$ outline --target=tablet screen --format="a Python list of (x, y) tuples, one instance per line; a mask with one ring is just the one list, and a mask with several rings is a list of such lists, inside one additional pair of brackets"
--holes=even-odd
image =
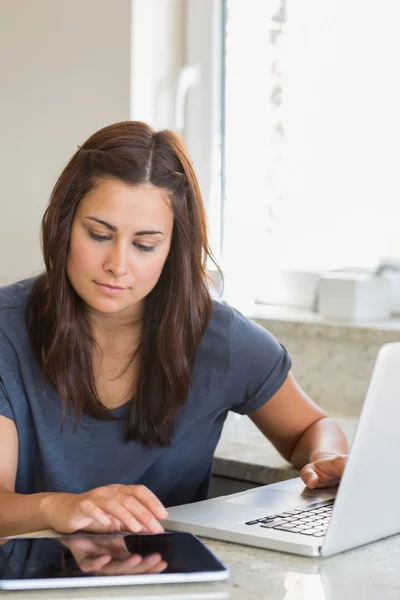
[[(229, 574), (226, 568), (197, 537), (188, 533), (173, 532), (162, 534), (134, 535), (130, 534), (110, 535), (75, 535), (56, 538), (41, 538), (0, 540), (0, 588), (19, 589), (42, 587), (75, 587), (83, 585), (123, 585), (134, 583), (146, 583), (219, 580), (227, 578)], [(112, 579), (109, 583), (104, 578)]]

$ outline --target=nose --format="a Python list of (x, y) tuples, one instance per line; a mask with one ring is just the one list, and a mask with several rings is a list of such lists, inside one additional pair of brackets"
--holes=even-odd
[(104, 264), (104, 269), (115, 277), (121, 277), (127, 273), (127, 250), (123, 243), (119, 243), (112, 247), (112, 248), (108, 254), (106, 260)]

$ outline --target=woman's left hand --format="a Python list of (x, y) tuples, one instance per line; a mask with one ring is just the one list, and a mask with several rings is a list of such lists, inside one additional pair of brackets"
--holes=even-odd
[(311, 489), (336, 486), (339, 484), (345, 468), (347, 460), (347, 455), (345, 454), (340, 455), (336, 454), (326, 454), (310, 458), (311, 462), (304, 466), (300, 471), (300, 475), (304, 483)]

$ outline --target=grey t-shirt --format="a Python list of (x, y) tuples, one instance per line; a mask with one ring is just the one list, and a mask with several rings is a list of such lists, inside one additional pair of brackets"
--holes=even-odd
[(137, 441), (123, 442), (124, 420), (127, 404), (110, 412), (118, 417), (118, 421), (99, 421), (84, 413), (75, 433), (73, 411), (68, 409), (61, 428), (61, 399), (53, 386), (48, 384), (44, 395), (39, 365), (33, 356), (27, 333), (24, 312), (28, 295), (34, 282), (32, 278), (0, 288), (0, 414), (16, 422), (19, 440), (19, 450), (16, 493), (30, 493), (48, 491), (64, 491), (80, 493), (99, 486), (113, 483), (145, 485), (153, 491), (167, 507), (206, 498), (210, 478), (214, 451), (220, 437), (221, 430), (229, 410), (242, 414), (249, 414), (264, 405), (285, 381), (291, 366), (291, 360), (284, 347), (268, 332), (225, 303), (215, 302), (212, 318), (200, 344), (192, 379), (192, 388), (183, 407), (178, 412), (172, 446), (149, 448)]

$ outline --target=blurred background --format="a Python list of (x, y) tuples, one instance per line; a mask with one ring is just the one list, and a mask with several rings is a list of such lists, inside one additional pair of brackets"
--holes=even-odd
[[(39, 232), (40, 221), (56, 178), (74, 151), (94, 131), (113, 122), (128, 119), (144, 120), (156, 128), (171, 128), (182, 136), (192, 157), (206, 204), (212, 249), (225, 274), (224, 298), (248, 312), (255, 302), (321, 312), (328, 317), (380, 319), (400, 312), (400, 188), (398, 156), (400, 90), (397, 65), (400, 44), (397, 28), (400, 6), (395, 0), (377, 2), (312, 0), (15, 0), (0, 0), (0, 285), (37, 273), (42, 267)], [(221, 284), (215, 276), (216, 294)]]

